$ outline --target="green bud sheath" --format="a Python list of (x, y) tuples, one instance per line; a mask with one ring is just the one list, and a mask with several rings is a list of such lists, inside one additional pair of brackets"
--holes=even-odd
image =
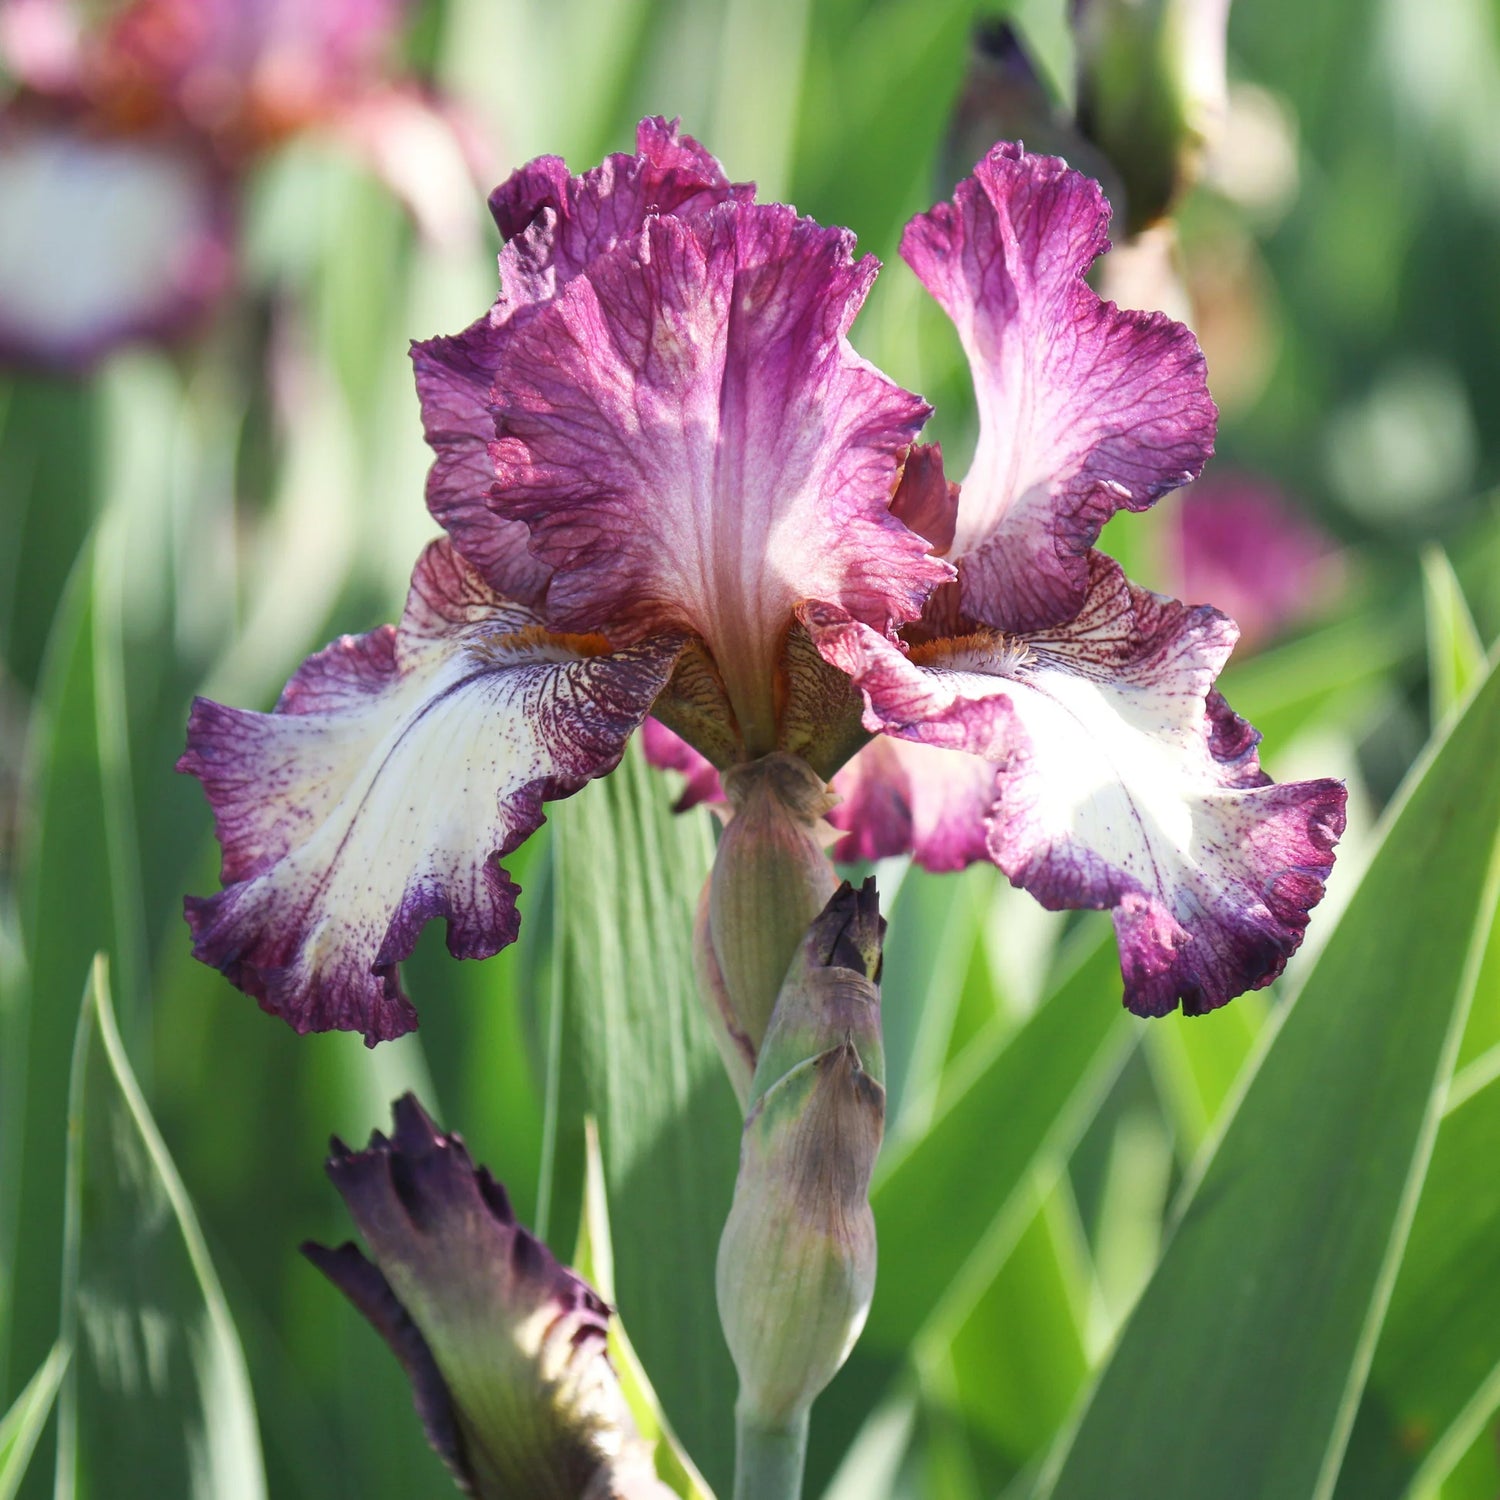
[(741, 1381), (740, 1418), (763, 1428), (778, 1428), (799, 1419), (843, 1363), (863, 1326), (873, 1294), (876, 1264), (875, 1228), (867, 1193), (885, 1122), (878, 992), (880, 922), (870, 881), (859, 894), (843, 886), (818, 918), (788, 971), (752, 1083), (734, 1202), (720, 1245), (717, 1280), (720, 1314)]
[(820, 777), (798, 756), (777, 752), (727, 771), (723, 781), (732, 812), (721, 839), (708, 886), (705, 912), (699, 928), (697, 968), (704, 1001), (742, 1100), (787, 969), (809, 927), (836, 888), (837, 878), (824, 850), (835, 835), (823, 819), (836, 800)]

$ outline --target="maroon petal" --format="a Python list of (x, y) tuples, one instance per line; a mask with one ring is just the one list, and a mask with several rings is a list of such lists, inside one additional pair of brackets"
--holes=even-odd
[(537, 602), (551, 570), (528, 554), (525, 525), (499, 519), (487, 506), (495, 478), (487, 447), (496, 435), (490, 393), (500, 371), (504, 330), (512, 321), (547, 302), (596, 257), (638, 234), (648, 214), (691, 214), (725, 200), (752, 197), (753, 186), (729, 183), (718, 163), (672, 123), (654, 117), (640, 122), (635, 156), (615, 155), (582, 177), (571, 177), (560, 157), (540, 157), (519, 170), (490, 196), (490, 208), (507, 243), (500, 256), (501, 293), (488, 313), (458, 335), (438, 337), (413, 345), (412, 354), (427, 439), (436, 455), (427, 484), (428, 507), (462, 553), (496, 590), (525, 603)]
[(991, 151), (949, 201), (912, 220), (903, 239), (902, 254), (955, 322), (972, 368), (980, 419), (979, 443), (962, 491), (951, 557), (958, 561), (965, 613), (995, 629), (1038, 629), (1066, 620), (1081, 607), (1089, 582), (1089, 552), (1104, 522), (1120, 508), (1140, 510), (1199, 473), (1212, 448), (1217, 413), (1208, 395), (1202, 355), (1190, 331), (1160, 314), (1127, 312), (1099, 299), (1083, 277), (1107, 245), (1108, 208), (1097, 185), (1054, 158), (1027, 155), (1020, 146), (1002, 142)]
[(681, 642), (659, 637), (609, 656), (603, 642), (549, 635), (528, 609), (495, 595), (444, 541), (430, 545), (417, 566), (401, 626), (338, 641), (302, 665), (269, 716), (197, 700), (179, 768), (199, 777), (209, 797), (223, 854), (223, 892), (185, 903), (197, 955), (298, 1030), (361, 1030), (370, 1044), (399, 1035), (417, 1024), (395, 971), (428, 920), (446, 918), (449, 950), (457, 957), (488, 957), (517, 937), (516, 888), (498, 862), (543, 822), (542, 802), (569, 795), (612, 768), (671, 671)]
[(851, 675), (867, 697), (866, 726), (913, 742), (983, 756), (997, 771), (996, 796), (987, 825), (988, 854), (1010, 878), (1049, 908), (1113, 908), (1129, 1008), (1143, 1015), (1207, 1011), (1276, 977), (1301, 941), (1311, 909), (1320, 900), (1344, 820), (1345, 788), (1331, 780), (1273, 786), (1258, 766), (1255, 731), (1229, 709), (1212, 685), (1236, 638), (1233, 623), (1209, 607), (1190, 608), (1130, 586), (1116, 564), (1096, 552), (1085, 606), (1072, 622), (1048, 631), (1009, 637), (988, 630), (923, 646), (908, 657), (897, 644), (827, 607), (810, 606), (803, 614), (826, 657)]
[(856, 617), (878, 625), (914, 617), (929, 590), (952, 574), (888, 509), (901, 458), (928, 409), (855, 354), (845, 335), (877, 269), (873, 259), (853, 260), (851, 235), (819, 226), (783, 206), (727, 204), (691, 219), (652, 218), (635, 241), (599, 258), (507, 340), (505, 376), (497, 387), (496, 510), (529, 526), (533, 551), (555, 569), (547, 598), (548, 617), (562, 629), (598, 629), (626, 641), (666, 628), (688, 628), (705, 640), (753, 755), (775, 746), (775, 664), (796, 603), (807, 596), (836, 600)]

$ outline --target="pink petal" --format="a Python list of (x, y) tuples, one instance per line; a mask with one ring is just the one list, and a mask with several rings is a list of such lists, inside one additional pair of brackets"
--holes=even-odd
[(648, 762), (659, 769), (680, 772), (685, 779), (683, 789), (674, 805), (673, 811), (684, 812), (702, 803), (721, 803), (726, 800), (718, 771), (712, 763), (672, 730), (655, 718), (648, 718), (642, 728), (642, 746)]
[(877, 627), (916, 616), (927, 593), (952, 571), (888, 511), (900, 459), (929, 409), (857, 356), (844, 336), (877, 270), (873, 258), (853, 261), (851, 235), (801, 219), (785, 206), (727, 204), (691, 219), (649, 219), (638, 241), (601, 257), (507, 340), (505, 376), (497, 387), (496, 510), (531, 527), (533, 552), (555, 569), (546, 602), (550, 619), (562, 628), (599, 629), (628, 641), (664, 628), (688, 627), (703, 638), (721, 674), (752, 757), (775, 747), (774, 669), (796, 602), (808, 596), (830, 599)]
[(0, 200), (6, 205), (0, 227), (0, 353), (10, 359), (64, 369), (84, 369), (115, 347), (140, 337), (167, 338), (194, 323), (228, 286), (232, 273), (229, 206), (223, 182), (203, 158), (185, 146), (148, 137), (108, 139), (62, 123), (42, 123), (13, 108), (0, 115)]
[(1190, 608), (1130, 586), (1115, 562), (1095, 553), (1085, 607), (1069, 625), (1009, 639), (991, 631), (931, 644), (910, 660), (895, 643), (823, 606), (810, 606), (803, 613), (827, 659), (849, 672), (867, 696), (866, 726), (915, 742), (981, 755), (998, 769), (997, 798), (986, 830), (989, 855), (1007, 875), (1049, 908), (1114, 908), (1128, 1006), (1139, 1014), (1200, 1013), (1275, 978), (1298, 945), (1332, 863), (1332, 849), (1344, 827), (1344, 788), (1332, 780), (1273, 786), (1258, 767), (1255, 732), (1229, 709), (1212, 685), (1236, 638), (1233, 623), (1207, 607)]
[(520, 169), (491, 195), (490, 208), (507, 243), (500, 256), (502, 292), (488, 313), (461, 333), (414, 344), (412, 353), (427, 439), (436, 454), (427, 485), (428, 508), (454, 539), (455, 545), (498, 591), (527, 603), (539, 601), (551, 570), (528, 554), (526, 527), (497, 517), (487, 506), (495, 480), (487, 445), (496, 437), (490, 392), (499, 372), (503, 330), (515, 317), (543, 305), (598, 255), (637, 235), (649, 213), (694, 213), (727, 199), (752, 196), (752, 186), (729, 184), (718, 163), (672, 123), (653, 118), (639, 124), (636, 156), (614, 155), (582, 177), (571, 177), (560, 157), (541, 157)]
[(828, 821), (846, 834), (831, 851), (837, 861), (872, 860), (910, 852), (923, 867), (936, 872), (956, 871), (988, 856), (985, 822), (998, 794), (996, 766), (976, 755), (882, 735), (863, 748), (833, 779), (833, 789), (843, 800), (828, 816)]
[(591, 654), (590, 643), (545, 634), (532, 611), (496, 596), (444, 541), (431, 544), (417, 565), (401, 626), (339, 640), (299, 668), (273, 714), (253, 713), (198, 699), (179, 768), (199, 777), (209, 797), (223, 854), (223, 892), (185, 903), (197, 955), (298, 1030), (359, 1029), (370, 1044), (412, 1030), (417, 1020), (395, 973), (428, 919), (446, 918), (449, 950), (457, 957), (489, 957), (518, 935), (517, 889), (498, 863), (543, 822), (542, 801), (568, 796), (618, 763), (624, 744), (671, 673), (680, 642), (658, 638), (610, 656)]
[(1037, 629), (1065, 620), (1080, 608), (1089, 583), (1089, 552), (1104, 522), (1120, 508), (1140, 510), (1197, 475), (1211, 451), (1217, 413), (1207, 393), (1202, 355), (1190, 331), (1160, 314), (1126, 312), (1098, 299), (1083, 277), (1107, 244), (1108, 208), (1096, 184), (1054, 158), (1027, 155), (1019, 145), (1003, 143), (992, 150), (953, 197), (908, 224), (901, 252), (955, 322), (972, 368), (980, 420), (979, 442), (962, 493), (951, 556), (958, 561), (966, 613), (999, 629)]

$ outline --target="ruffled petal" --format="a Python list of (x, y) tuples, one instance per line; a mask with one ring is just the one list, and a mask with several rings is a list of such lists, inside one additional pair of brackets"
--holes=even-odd
[(922, 866), (935, 872), (955, 871), (988, 857), (987, 821), (997, 796), (996, 766), (976, 755), (882, 735), (861, 750), (832, 780), (833, 791), (843, 800), (827, 816), (828, 822), (845, 834), (831, 852), (836, 861), (874, 860), (910, 852)]
[(430, 545), (417, 565), (401, 626), (338, 641), (302, 666), (269, 716), (197, 700), (179, 768), (200, 778), (211, 803), (223, 856), (224, 891), (185, 903), (197, 955), (298, 1030), (358, 1029), (371, 1045), (413, 1029), (417, 1019), (395, 972), (428, 919), (446, 918), (449, 950), (457, 957), (486, 957), (515, 939), (519, 924), (515, 887), (498, 862), (543, 822), (542, 802), (569, 795), (617, 764), (626, 741), (669, 676), (681, 641), (660, 637), (609, 656), (603, 641), (549, 636), (531, 611), (495, 595), (444, 541)]
[(901, 458), (929, 409), (858, 356), (844, 337), (877, 269), (872, 257), (855, 262), (848, 232), (823, 228), (783, 206), (732, 204), (689, 219), (652, 218), (637, 241), (601, 257), (507, 340), (505, 381), (497, 387), (496, 510), (531, 527), (533, 551), (555, 569), (546, 602), (550, 619), (562, 629), (599, 629), (622, 641), (685, 625), (703, 638), (715, 660), (752, 756), (775, 746), (774, 668), (795, 604), (806, 596), (828, 599), (876, 626), (915, 617), (927, 593), (952, 572), (888, 509)]
[(1100, 300), (1083, 277), (1106, 247), (1109, 210), (1097, 185), (1055, 158), (1026, 155), (1019, 145), (1003, 143), (993, 149), (948, 201), (911, 221), (903, 238), (902, 254), (955, 322), (972, 368), (980, 420), (979, 442), (962, 493), (951, 557), (959, 561), (965, 611), (998, 630), (1039, 629), (1067, 620), (1081, 607), (1089, 580), (1089, 552), (1104, 522), (1119, 509), (1141, 510), (1199, 473), (1212, 448), (1217, 412), (1207, 393), (1203, 358), (1190, 331), (1160, 314), (1128, 312)]
[(990, 858), (1013, 880), (1049, 908), (1114, 908), (1128, 1007), (1140, 1014), (1202, 1013), (1275, 978), (1302, 939), (1309, 911), (1320, 900), (1344, 820), (1345, 788), (1332, 780), (1272, 786), (1258, 765), (1254, 730), (1232, 712), (1211, 685), (1236, 639), (1233, 623), (1209, 607), (1190, 608), (1131, 586), (1113, 561), (1094, 553), (1084, 609), (1069, 625), (1016, 638), (988, 631), (925, 646), (907, 657), (898, 645), (829, 609), (811, 605), (804, 613), (826, 657), (852, 676), (867, 696), (867, 727), (920, 743), (979, 754), (997, 767), (997, 797), (986, 836)]
[(490, 208), (506, 244), (499, 258), (502, 292), (488, 313), (461, 333), (414, 343), (412, 353), (426, 436), (436, 455), (427, 483), (427, 506), (460, 550), (493, 587), (512, 598), (535, 603), (544, 591), (551, 570), (528, 554), (525, 526), (498, 518), (487, 506), (495, 478), (488, 448), (496, 435), (490, 393), (499, 371), (504, 330), (516, 316), (544, 304), (600, 254), (637, 235), (649, 213), (693, 213), (728, 199), (752, 197), (753, 185), (729, 183), (718, 162), (673, 123), (652, 117), (639, 123), (635, 156), (615, 155), (581, 177), (571, 177), (561, 157), (541, 157), (518, 170), (490, 196)]
[(62, 369), (85, 369), (118, 345), (141, 337), (166, 338), (186, 328), (226, 289), (232, 272), (229, 208), (222, 181), (205, 160), (184, 146), (145, 137), (110, 139), (58, 122), (41, 122), (11, 109), (0, 120), (0, 306), (0, 357)]

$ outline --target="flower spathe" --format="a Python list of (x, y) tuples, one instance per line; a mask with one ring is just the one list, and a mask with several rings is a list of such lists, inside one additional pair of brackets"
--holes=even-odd
[(372, 1040), (415, 1024), (393, 970), (428, 916), (446, 915), (456, 954), (491, 953), (516, 935), (514, 893), (493, 862), (539, 824), (541, 799), (572, 792), (617, 762), (626, 736), (651, 712), (648, 754), (690, 775), (689, 801), (718, 793), (717, 771), (789, 755), (835, 786), (842, 856), (873, 857), (909, 850), (934, 870), (988, 858), (1047, 905), (1114, 909), (1128, 1006), (1144, 1013), (1208, 1009), (1280, 972), (1321, 892), (1342, 823), (1343, 788), (1327, 782), (1271, 787), (1255, 760), (1255, 734), (1229, 711), (1213, 685), (1235, 637), (1230, 621), (1135, 589), (1093, 545), (1111, 513), (1142, 508), (1197, 475), (1211, 450), (1216, 416), (1192, 334), (1162, 315), (1125, 312), (1095, 296), (1083, 277), (1106, 242), (1107, 208), (1096, 186), (1057, 160), (998, 145), (954, 196), (909, 226), (902, 251), (956, 322), (974, 372), (981, 440), (962, 487), (946, 479), (939, 450), (915, 442), (928, 408), (856, 354), (847, 334), (877, 268), (847, 235), (752, 197), (673, 124), (642, 123), (636, 152), (575, 178), (553, 157), (524, 167), (490, 199), (503, 236), (500, 295), (486, 317), (414, 350), (425, 428), (436, 453), (427, 502), (451, 538), (426, 555), (401, 629), (314, 657), (270, 717), (200, 705), (183, 764), (205, 780), (224, 844), (226, 891), (189, 907), (200, 954), (297, 1026), (357, 1026)]

